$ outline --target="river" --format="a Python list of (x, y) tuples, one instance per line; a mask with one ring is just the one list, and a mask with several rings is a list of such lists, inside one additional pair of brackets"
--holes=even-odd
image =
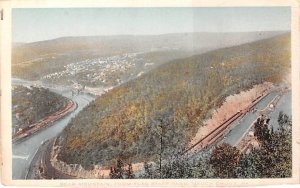
[(11, 83), (14, 85), (33, 86), (37, 85), (42, 87), (47, 88), (51, 91), (55, 92), (64, 96), (72, 100), (77, 103), (78, 107), (75, 111), (56, 122), (52, 125), (31, 136), (25, 140), (21, 142), (13, 144), (12, 149), (13, 160), (12, 163), (12, 179), (25, 179), (28, 169), (33, 158), (36, 152), (40, 146), (44, 141), (52, 138), (58, 135), (66, 126), (72, 117), (79, 113), (85, 106), (96, 98), (91, 95), (83, 93), (79, 93), (78, 95), (72, 96), (71, 89), (70, 87), (66, 87), (54, 85), (44, 84), (38, 81), (29, 81), (13, 78)]
[[(96, 98), (88, 94), (81, 93), (72, 97), (71, 87), (65, 87), (54, 85), (47, 85), (40, 82), (34, 82), (18, 79), (13, 79), (13, 85), (20, 85), (27, 86), (36, 85), (41, 86), (47, 88), (52, 91), (67, 97), (77, 103), (78, 107), (75, 111), (56, 122), (51, 126), (43, 130), (23, 141), (19, 143), (13, 144), (12, 150), (13, 156), (13, 170), (13, 179), (25, 179), (25, 177), (31, 162), (36, 152), (43, 142), (56, 136), (64, 129), (72, 117), (79, 113), (87, 104)], [(228, 133), (224, 139), (224, 142), (228, 143), (233, 146), (237, 145), (243, 137), (247, 133), (251, 126), (258, 116), (257, 113), (252, 113), (250, 112), (244, 117), (239, 121), (236, 124), (232, 130)], [(282, 111), (291, 117), (291, 92), (289, 92), (281, 98), (273, 111), (268, 116), (272, 118), (271, 123), (276, 129), (277, 125), (276, 122), (279, 112)], [(267, 96), (262, 100), (254, 107), (259, 110), (264, 109), (274, 98), (279, 92), (274, 91)]]

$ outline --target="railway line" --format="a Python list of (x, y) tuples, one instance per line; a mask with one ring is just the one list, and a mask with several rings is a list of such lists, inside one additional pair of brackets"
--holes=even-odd
[[(279, 92), (276, 90), (272, 90), (261, 95), (256, 98), (244, 109), (235, 113), (231, 117), (226, 120), (213, 130), (207, 135), (201, 139), (195, 144), (188, 148), (183, 152), (182, 151), (181, 156), (194, 151), (200, 151), (210, 146), (215, 143), (231, 130), (235, 125), (233, 123), (243, 118), (247, 113), (251, 112), (255, 113), (255, 108), (257, 104), (267, 97), (272, 99), (263, 110), (268, 108), (272, 104), (275, 106), (285, 92), (283, 91)], [(45, 150), (41, 155), (40, 164), (48, 174), (44, 174), (44, 178), (49, 179), (53, 178), (58, 179), (73, 179), (78, 177), (68, 175), (58, 170), (53, 167), (50, 161), (50, 151), (52, 150), (51, 146), (54, 144), (49, 143), (51, 144), (47, 144), (47, 148)], [(259, 111), (256, 112), (259, 114)], [(196, 154), (196, 152), (193, 153)]]
[[(20, 158), (12, 158), (12, 179), (33, 179), (31, 175), (28, 173), (29, 169), (34, 168), (32, 165), (37, 163), (32, 163), (33, 159), (35, 161), (43, 153), (44, 149), (40, 150), (41, 152), (37, 151), (39, 147), (44, 148), (46, 147), (41, 146), (45, 141), (57, 136), (66, 126), (71, 119), (73, 117), (77, 114), (90, 102), (96, 98), (94, 96), (84, 93), (80, 93), (77, 95), (72, 96), (71, 93), (70, 88), (66, 87), (62, 87), (57, 85), (45, 85), (41, 83), (38, 85), (41, 87), (47, 88), (51, 91), (57, 93), (66, 97), (73, 102), (75, 109), (69, 113), (61, 111), (59, 112), (66, 113), (65, 115), (58, 113), (55, 114), (63, 116), (52, 123), (51, 122), (35, 132), (16, 141), (12, 145), (12, 149), (13, 155), (22, 156), (28, 156), (27, 160)], [(19, 80), (13, 80), (13, 84), (16, 85), (31, 86), (37, 83), (31, 81), (23, 80), (17, 79)]]
[[(267, 92), (264, 94), (259, 96), (250, 103), (252, 104), (249, 105), (244, 109), (235, 113), (229, 118), (222, 123), (203, 138), (201, 139), (195, 144), (185, 150), (181, 155), (183, 155), (193, 151), (199, 151), (208, 147), (214, 143), (223, 136), (231, 129), (234, 122), (240, 119), (244, 116), (249, 112), (253, 110), (254, 106), (271, 93), (272, 92)], [(76, 178), (76, 177), (65, 174), (54, 168), (50, 162), (50, 153), (52, 144), (48, 144), (48, 148), (42, 155), (41, 164), (47, 172), (47, 175), (44, 177), (48, 179), (51, 178), (63, 179), (67, 177), (65, 176), (70, 176), (67, 178), (72, 179)]]
[(72, 112), (77, 108), (77, 104), (71, 100), (69, 100), (65, 108), (57, 112), (56, 112), (49, 116), (39, 121), (38, 122), (28, 126), (28, 128), (18, 132), (12, 137), (12, 142), (15, 143), (20, 141), (32, 135), (49, 126), (63, 117)]
[(181, 153), (182, 155), (195, 151), (199, 151), (208, 147), (214, 143), (228, 132), (232, 128), (233, 123), (242, 118), (249, 112), (253, 110), (254, 106), (267, 96), (271, 93), (270, 92), (266, 92), (266, 93), (259, 96), (252, 101), (250, 105), (249, 105), (244, 109), (242, 110), (237, 112), (218, 126), (208, 134), (193, 145), (188, 148)]

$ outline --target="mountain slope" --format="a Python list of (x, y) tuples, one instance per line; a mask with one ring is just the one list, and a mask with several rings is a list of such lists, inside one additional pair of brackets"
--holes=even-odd
[(67, 98), (52, 92), (46, 89), (33, 87), (28, 88), (23, 86), (14, 86), (12, 89), (12, 114), (13, 126), (15, 130), (19, 130), (19, 128), (23, 129), (23, 130), (27, 128), (31, 125), (48, 116), (62, 109), (66, 106), (68, 101)]
[[(32, 80), (41, 80), (47, 82), (66, 85), (70, 85), (74, 82), (93, 87), (98, 87), (105, 86), (109, 87), (117, 85), (135, 77), (141, 72), (145, 72), (163, 63), (168, 61), (201, 53), (218, 48), (232, 46), (271, 37), (282, 33), (283, 32), (272, 32), (229, 33), (189, 33), (169, 34), (153, 36), (101, 36), (79, 37), (65, 37), (52, 40), (23, 44), (14, 45), (12, 52), (12, 76)], [(115, 63), (124, 68), (124, 71), (119, 71), (120, 67), (113, 70), (106, 70), (105, 68)], [(156, 62), (155, 53), (159, 54), (160, 60)], [(120, 75), (118, 78), (114, 75)], [(98, 72), (93, 69), (99, 70)]]
[(179, 151), (186, 145), (195, 134), (204, 119), (210, 115), (208, 111), (221, 105), (226, 96), (248, 89), (257, 84), (267, 81), (277, 83), (290, 71), (290, 32), (280, 36), (238, 46), (220, 49), (202, 54), (169, 62), (151, 71), (108, 92), (89, 105), (75, 118), (68, 125), (61, 136), (61, 143), (62, 149), (59, 155), (60, 159), (68, 163), (81, 163), (86, 169), (94, 164), (111, 165), (118, 157), (126, 161), (134, 162), (151, 160), (157, 161), (160, 151), (160, 135), (163, 135), (163, 160)]

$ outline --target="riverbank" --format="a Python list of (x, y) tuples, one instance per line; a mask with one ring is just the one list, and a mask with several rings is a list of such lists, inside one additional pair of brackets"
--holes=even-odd
[[(77, 108), (72, 112), (68, 114), (56, 121), (50, 126), (37, 132), (31, 136), (25, 139), (20, 142), (12, 143), (12, 151), (13, 155), (12, 162), (12, 177), (14, 180), (25, 179), (26, 176), (30, 167), (31, 162), (36, 154), (38, 155), (37, 151), (42, 144), (47, 140), (51, 139), (57, 136), (67, 125), (71, 118), (75, 117), (85, 106), (95, 99), (95, 96), (90, 95), (85, 93), (80, 93), (76, 95), (72, 95), (70, 88), (66, 87), (61, 87), (54, 85), (52, 86), (54, 87), (46, 86), (40, 85), (40, 87), (48, 88), (49, 90), (66, 97), (72, 101), (77, 104)], [(32, 82), (27, 80), (18, 79), (13, 81), (13, 85), (31, 86), (35, 86), (36, 82)]]
[(59, 120), (72, 112), (77, 109), (77, 104), (71, 100), (70, 99), (65, 107), (65, 108), (52, 114), (49, 116), (44, 118), (36, 123), (33, 124), (28, 126), (29, 128), (25, 130), (22, 130), (13, 135), (12, 140), (13, 143), (19, 142), (35, 134), (43, 129), (44, 129), (52, 125), (53, 125), (53, 123)]
[[(110, 179), (110, 168), (99, 165), (94, 165), (94, 168), (89, 170), (84, 168), (79, 164), (68, 164), (64, 162), (57, 159), (57, 155), (60, 150), (59, 142), (59, 136), (43, 143), (37, 152), (30, 165), (28, 173), (26, 179)], [(144, 167), (144, 163), (138, 163), (132, 164), (132, 169), (135, 174), (142, 172)], [(152, 166), (156, 163), (151, 162)]]

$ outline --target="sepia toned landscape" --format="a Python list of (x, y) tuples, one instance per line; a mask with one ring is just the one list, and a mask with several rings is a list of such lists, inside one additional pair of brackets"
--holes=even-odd
[[(78, 18), (77, 22), (71, 15), (76, 15), (73, 9), (52, 9), (24, 10), (14, 9), (13, 14), (16, 18), (13, 30), (21, 28), (21, 21), (29, 14), (42, 15), (41, 20), (52, 18), (47, 16), (59, 15), (66, 27), (78, 27), (78, 33), (66, 36), (57, 32), (62, 36), (53, 38), (51, 34), (45, 38), (30, 38), (22, 40), (22, 35), (16, 33), (12, 48), (12, 173), (13, 179), (171, 179), (248, 178), (287, 178), (292, 176), (292, 122), (291, 99), (291, 51), (290, 10), (284, 7), (271, 8), (190, 8), (108, 9), (81, 9), (80, 13), (102, 16), (111, 20), (100, 22), (97, 17), (93, 22), (102, 26), (99, 32), (96, 25), (93, 32), (80, 29), (88, 17)], [(178, 23), (172, 21), (171, 16), (193, 14), (193, 23), (185, 27), (178, 17)], [(100, 33), (106, 23), (108, 28), (115, 23), (121, 33)], [(201, 15), (209, 15), (208, 10), (214, 11), (222, 22), (221, 27), (217, 19), (202, 20)], [(148, 32), (134, 33), (138, 28), (133, 22), (143, 18), (144, 25), (140, 25)], [(258, 22), (253, 24), (241, 21), (250, 19), (249, 14)], [(269, 15), (276, 15), (280, 20), (276, 23), (270, 20)], [(155, 15), (163, 15), (168, 13), (162, 22), (156, 19)], [(161, 28), (166, 27), (164, 31), (157, 33), (155, 27), (160, 24)], [(126, 23), (119, 22), (123, 14), (122, 20), (129, 19)], [(39, 32), (29, 28), (30, 33)], [(147, 27), (153, 23), (152, 30)], [(125, 32), (127, 27), (132, 29)], [(226, 19), (232, 20), (229, 24)]]

